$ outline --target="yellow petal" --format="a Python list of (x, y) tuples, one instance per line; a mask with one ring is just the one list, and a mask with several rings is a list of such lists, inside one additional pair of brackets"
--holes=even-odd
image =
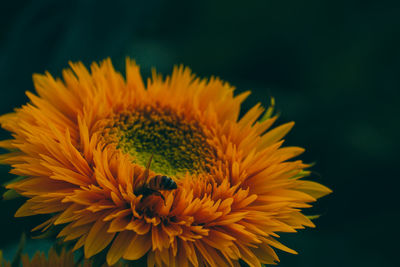
[(123, 231), (125, 232), (120, 232), (114, 241), (112, 245), (107, 254), (107, 262), (110, 266), (114, 264), (120, 259), (127, 249), (131, 241), (135, 238), (136, 234), (132, 231)]
[(289, 248), (277, 241), (271, 237), (269, 237), (264, 239), (263, 239), (267, 244), (274, 247), (286, 252), (294, 254), (299, 254), (294, 250)]
[(31, 202), (26, 202), (18, 209), (14, 216), (16, 217), (20, 217), (36, 215), (37, 213), (34, 212), (32, 208), (36, 205), (35, 204)]
[(106, 247), (112, 240), (115, 234), (116, 233), (108, 233), (107, 231), (109, 224), (110, 223), (103, 222), (103, 220), (102, 219), (98, 219), (91, 229), (86, 239), (84, 249), (85, 257), (88, 258), (98, 253)]
[(148, 235), (136, 235), (131, 241), (124, 254), (123, 253), (123, 258), (129, 260), (136, 260), (144, 256), (151, 247), (151, 237)]
[(311, 181), (298, 181), (300, 182), (298, 186), (296, 186), (296, 190), (297, 189), (317, 199), (329, 194), (332, 193), (332, 190), (327, 187), (315, 182)]
[(275, 143), (280, 140), (291, 130), (294, 125), (294, 122), (291, 122), (284, 124), (273, 129), (269, 131), (264, 135), (262, 137), (259, 146), (260, 149), (265, 148)]

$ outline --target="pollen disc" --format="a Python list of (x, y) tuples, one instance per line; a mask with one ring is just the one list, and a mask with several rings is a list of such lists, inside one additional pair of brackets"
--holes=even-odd
[(207, 163), (214, 153), (212, 148), (207, 142), (207, 138), (201, 125), (196, 121), (190, 121), (168, 109), (157, 109), (149, 106), (131, 112), (126, 111), (116, 115), (112, 118), (104, 129), (103, 133), (108, 143), (116, 143), (118, 149), (133, 156), (135, 163), (145, 166), (149, 159), (151, 154), (153, 154), (153, 159), (151, 169), (156, 172), (171, 176), (181, 175), (187, 172), (192, 173), (200, 173), (205, 171)]

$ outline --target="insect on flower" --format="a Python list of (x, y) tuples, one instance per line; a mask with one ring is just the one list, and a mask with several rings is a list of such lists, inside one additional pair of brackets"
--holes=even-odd
[(145, 170), (141, 176), (136, 182), (134, 189), (134, 194), (138, 196), (143, 195), (142, 200), (147, 197), (151, 195), (155, 195), (161, 197), (165, 204), (165, 197), (161, 194), (160, 190), (165, 190), (169, 191), (177, 189), (177, 185), (173, 179), (167, 176), (163, 175), (156, 175), (150, 178), (149, 177), (149, 173), (151, 162), (154, 154), (152, 154), (146, 166)]
[(215, 77), (208, 79), (199, 78), (183, 66), (174, 68), (172, 74), (165, 77), (155, 72), (145, 83), (135, 62), (127, 58), (125, 76), (115, 70), (110, 59), (94, 64), (88, 69), (81, 63), (70, 63), (70, 67), (64, 70), (60, 79), (47, 74), (34, 74), (35, 93), (27, 92), (29, 102), (13, 112), (0, 116), (0, 126), (11, 133), (10, 139), (0, 140), (0, 148), (7, 150), (0, 158), (0, 164), (11, 165), (13, 174), (22, 177), (8, 183), (6, 188), (26, 197), (26, 201), (15, 213), (16, 217), (47, 215), (49, 219), (33, 229), (45, 232), (54, 225), (62, 242), (74, 242), (73, 251), (82, 248), (85, 259), (106, 256), (107, 265), (117, 264), (121, 259), (125, 261), (147, 260), (148, 267), (179, 266), (239, 266), (241, 261), (251, 266), (260, 267), (264, 264), (275, 264), (279, 261), (275, 249), (297, 253), (276, 240), (281, 234), (315, 226), (303, 210), (311, 207), (311, 203), (331, 192), (329, 188), (307, 178), (310, 165), (297, 158), (305, 150), (295, 146), (284, 146), (284, 138), (295, 123), (289, 122), (273, 128), (278, 116), (274, 111), (274, 101), (267, 110), (259, 103), (241, 115), (241, 104), (251, 92), (236, 93), (233, 86)]

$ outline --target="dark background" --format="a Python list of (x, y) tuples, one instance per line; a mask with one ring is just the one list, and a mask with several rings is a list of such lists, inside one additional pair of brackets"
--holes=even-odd
[[(0, 114), (6, 113), (26, 102), (25, 90), (33, 90), (31, 73), (42, 73), (47, 70), (58, 76), (69, 60), (82, 61), (87, 65), (110, 56), (118, 69), (123, 70), (125, 56), (137, 59), (144, 74), (148, 75), (152, 65), (165, 74), (169, 74), (174, 64), (184, 63), (202, 77), (216, 75), (236, 86), (238, 92), (250, 89), (254, 92), (245, 102), (244, 111), (261, 100), (267, 106), (270, 96), (275, 96), (281, 116), (279, 123), (295, 120), (297, 125), (287, 138), (287, 144), (305, 147), (307, 151), (302, 158), (307, 162), (316, 162), (314, 179), (334, 189), (333, 194), (319, 201), (314, 209), (305, 213), (319, 213), (323, 216), (316, 221), (317, 229), (302, 230), (297, 234), (284, 234), (281, 241), (298, 251), (299, 255), (279, 254), (282, 266), (395, 266), (399, 244), (398, 172), (399, 156), (399, 119), (400, 1), (294, 1), (214, 1), (210, 0), (196, 1), (100, 1), (88, 0), (84, 1), (9, 1), (2, 3), (0, 14)], [(39, 222), (39, 218), (13, 218), (13, 214), (22, 202), (18, 201), (1, 202), (0, 248), (10, 255), (23, 229), (30, 229)], [(5, 165), (0, 168), (4, 182), (11, 177)], [(1, 131), (1, 139), (8, 137), (7, 132)], [(40, 247), (40, 241), (30, 243)]]

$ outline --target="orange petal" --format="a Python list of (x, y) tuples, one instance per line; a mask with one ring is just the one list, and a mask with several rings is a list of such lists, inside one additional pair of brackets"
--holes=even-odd
[(151, 237), (148, 235), (136, 235), (131, 241), (129, 245), (126, 249), (124, 255), (123, 253), (123, 258), (129, 260), (136, 260), (144, 256), (151, 247)]
[(136, 234), (132, 231), (124, 231), (119, 233), (115, 240), (114, 240), (112, 245), (107, 254), (107, 262), (110, 266), (111, 265), (115, 264), (124, 254), (128, 247), (131, 241), (135, 238)]
[(110, 224), (102, 221), (104, 220), (100, 219), (96, 221), (96, 222), (91, 229), (86, 239), (84, 249), (85, 257), (88, 258), (98, 253), (106, 247), (112, 240), (115, 234), (116, 233), (108, 233), (107, 230)]
[(327, 187), (315, 182), (311, 181), (298, 181), (301, 183), (295, 188), (317, 199), (318, 198), (320, 198), (328, 194), (332, 193), (332, 190)]

